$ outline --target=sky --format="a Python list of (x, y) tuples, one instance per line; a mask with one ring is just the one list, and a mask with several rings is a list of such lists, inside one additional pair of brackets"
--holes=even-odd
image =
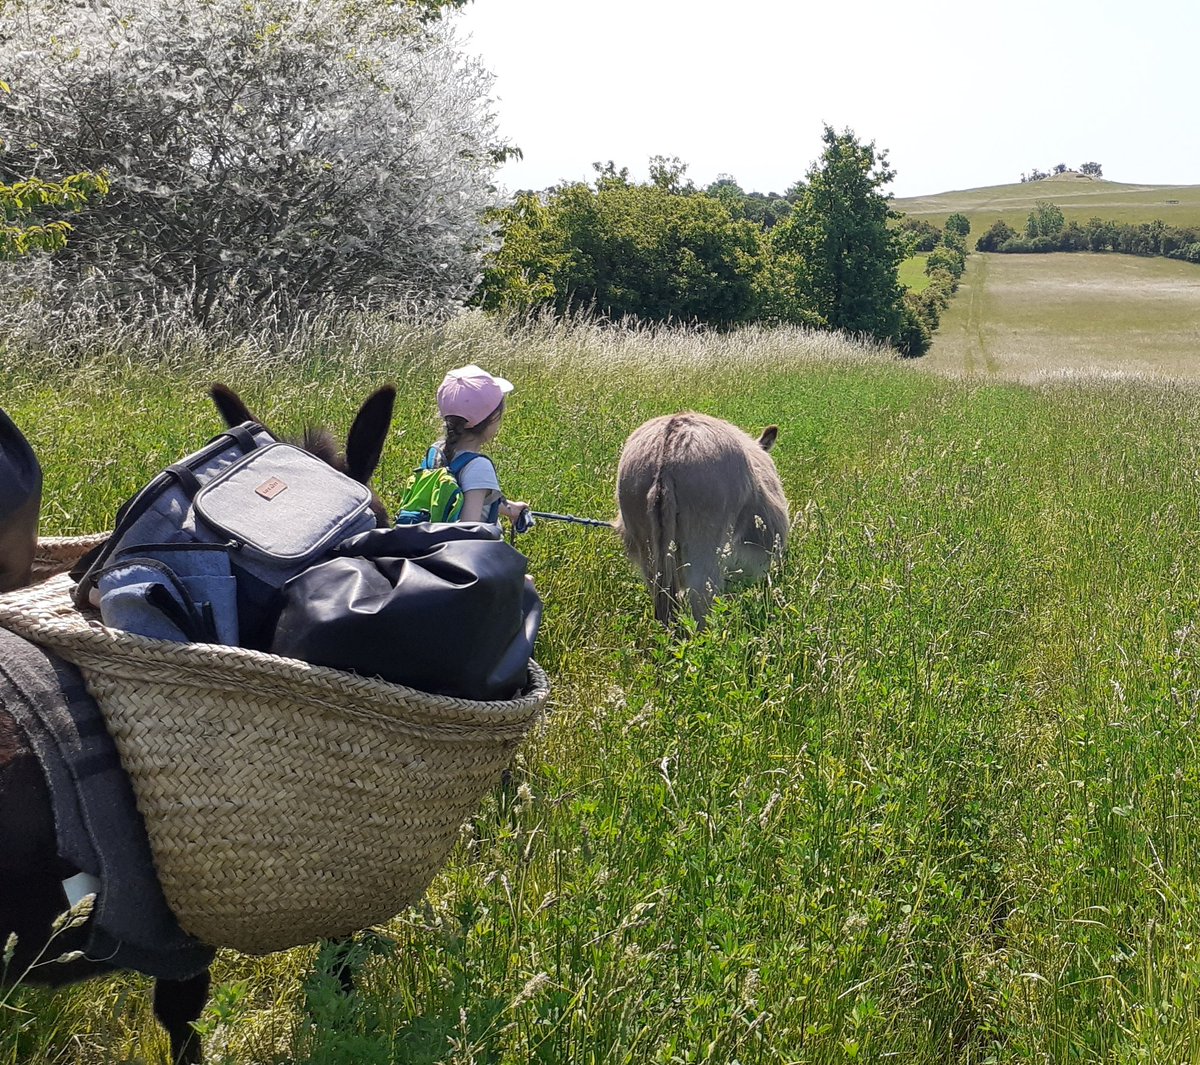
[(520, 147), (525, 158), (505, 163), (498, 180), (510, 191), (594, 178), (592, 162), (611, 160), (646, 181), (650, 156), (678, 157), (697, 186), (731, 174), (746, 191), (785, 192), (820, 156), (825, 124), (883, 148), (897, 176), (888, 188), (898, 198), (1014, 182), (1026, 171), (1097, 161), (1110, 181), (1153, 184), (1200, 184), (1200, 92), (1194, 83), (1194, 49), (1200, 38), (1200, 0), (1008, 0), (984, 4), (974, 0), (818, 0), (475, 0), (451, 18), (458, 24), (461, 47), (495, 74), (494, 93), (502, 138)]

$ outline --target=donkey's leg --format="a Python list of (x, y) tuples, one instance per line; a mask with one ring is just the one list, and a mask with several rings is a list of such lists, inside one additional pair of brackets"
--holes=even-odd
[(198, 1065), (202, 1060), (200, 1037), (190, 1023), (199, 1018), (208, 997), (211, 973), (207, 969), (196, 976), (182, 981), (158, 979), (155, 983), (153, 1004), (155, 1015), (170, 1036), (172, 1065)]
[(355, 967), (351, 956), (354, 945), (354, 941), (352, 936), (338, 938), (330, 941), (331, 951), (329, 959), (330, 971), (338, 980), (342, 993), (348, 995), (354, 993), (354, 973)]
[(686, 599), (686, 604), (697, 624), (698, 629), (702, 629), (714, 599), (724, 588), (722, 560), (721, 556), (724, 545), (719, 537), (712, 535), (696, 534), (683, 547), (684, 563), (679, 570), (683, 595)]
[(686, 589), (688, 605), (699, 630), (704, 628), (707, 616), (717, 594), (722, 588), (720, 568), (715, 565), (708, 567), (697, 567), (693, 565), (687, 572)]

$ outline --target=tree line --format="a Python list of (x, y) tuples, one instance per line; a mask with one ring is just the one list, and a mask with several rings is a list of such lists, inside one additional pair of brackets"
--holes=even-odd
[(1120, 222), (1093, 217), (1082, 223), (1074, 220), (1067, 221), (1061, 209), (1051, 201), (1038, 201), (1028, 215), (1024, 230), (1019, 232), (1002, 220), (997, 220), (976, 242), (976, 250), (1016, 253), (1065, 252), (1089, 251), (1096, 252), (1113, 252), (1143, 256), (1161, 256), (1195, 263), (1200, 262), (1200, 228), (1171, 225), (1160, 220), (1137, 223)]
[(891, 205), (888, 153), (846, 129), (823, 128), (821, 156), (783, 193), (746, 192), (730, 174), (698, 189), (678, 158), (654, 157), (648, 182), (636, 182), (613, 162), (597, 166), (595, 179), (505, 198), (495, 184), (496, 169), (517, 150), (498, 136), (488, 73), (461, 51), (444, 11), (466, 0), (408, 0), (367, 6), (344, 0), (296, 0), (282, 9), (270, 0), (108, 0), (102, 5), (63, 4), (62, 0), (7, 0), (0, 8), (0, 211), (0, 260), (41, 253), (51, 268), (35, 276), (45, 303), (67, 310), (78, 301), (125, 319), (180, 308), (201, 322), (267, 317), (284, 323), (309, 310), (405, 306), (426, 313), (451, 313), (469, 302), (502, 311), (592, 312), (614, 320), (685, 321), (726, 328), (749, 322), (792, 323), (870, 336), (912, 356), (923, 353), (961, 270), (962, 243), (949, 226), (932, 258), (932, 294), (905, 293), (896, 271), (914, 244)]
[[(1022, 173), (1020, 177), (1021, 183), (1037, 181), (1066, 173), (1069, 169), (1065, 163), (1058, 163), (1053, 167), (1051, 172), (1043, 171), (1036, 167), (1032, 168), (1028, 173)], [(1101, 164), (1094, 161), (1088, 161), (1079, 165), (1077, 172), (1084, 175), (1099, 178), (1103, 177)]]
[(747, 322), (794, 323), (867, 335), (892, 344), (905, 355), (919, 355), (927, 349), (932, 326), (898, 283), (897, 266), (911, 251), (884, 187), (895, 177), (884, 152), (847, 130), (824, 127), (822, 153), (805, 175), (783, 194), (747, 193), (728, 175), (701, 189), (686, 178), (686, 164), (660, 156), (652, 159), (647, 183), (632, 182), (627, 168), (597, 164), (594, 182), (566, 182), (543, 192), (526, 191), (495, 216), (501, 242), (486, 269), (479, 299), (485, 308), (523, 312), (547, 307), (560, 314), (584, 309), (615, 319), (630, 317), (651, 321), (682, 320), (727, 327)]

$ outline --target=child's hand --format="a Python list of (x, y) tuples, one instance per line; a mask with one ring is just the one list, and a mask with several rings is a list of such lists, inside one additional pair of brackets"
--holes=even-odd
[(519, 513), (513, 523), (513, 528), (516, 533), (525, 533), (532, 529), (536, 523), (532, 513), (529, 507), (525, 506)]
[(520, 501), (507, 500), (502, 506), (502, 511), (512, 524), (515, 532), (522, 533), (533, 527), (534, 521), (528, 504)]

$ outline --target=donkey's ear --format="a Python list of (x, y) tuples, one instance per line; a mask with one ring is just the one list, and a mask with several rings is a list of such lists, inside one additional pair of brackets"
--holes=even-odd
[(210, 396), (228, 427), (232, 427), (247, 421), (259, 421), (249, 410), (235, 391), (221, 383), (214, 383), (209, 390)]
[(348, 475), (362, 483), (367, 483), (378, 465), (391, 423), (396, 391), (390, 384), (379, 389), (366, 399), (355, 418), (347, 436), (345, 454)]
[(759, 446), (765, 451), (770, 451), (776, 442), (778, 434), (778, 426), (774, 425), (770, 425), (764, 429), (758, 441)]

